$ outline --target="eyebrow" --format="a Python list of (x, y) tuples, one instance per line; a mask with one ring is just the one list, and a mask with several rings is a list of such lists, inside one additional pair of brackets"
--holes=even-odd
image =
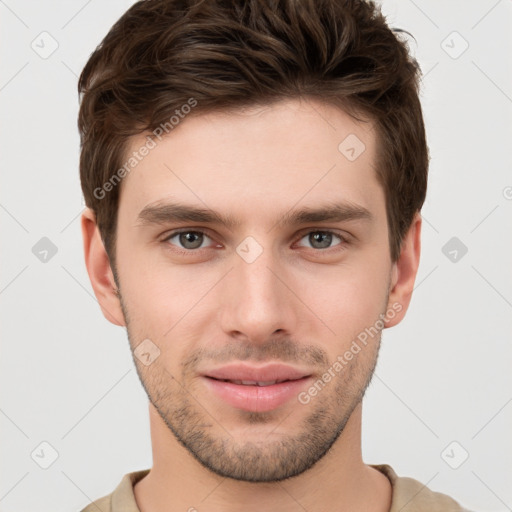
[[(210, 209), (172, 202), (156, 202), (148, 205), (142, 209), (138, 216), (137, 225), (164, 224), (174, 222), (192, 222), (223, 225), (231, 230), (241, 225), (241, 221), (230, 215), (225, 215)], [(316, 207), (305, 207), (298, 209), (293, 209), (283, 214), (277, 224), (284, 226), (291, 226), (319, 222), (337, 222), (359, 220), (371, 221), (373, 217), (369, 210), (362, 206), (349, 202), (330, 203)]]

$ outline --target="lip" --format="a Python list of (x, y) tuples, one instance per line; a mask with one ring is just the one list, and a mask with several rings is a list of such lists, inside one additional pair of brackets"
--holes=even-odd
[(261, 366), (255, 366), (244, 364), (236, 363), (218, 368), (209, 370), (203, 373), (205, 376), (220, 380), (239, 380), (265, 382), (276, 380), (296, 380), (310, 375), (308, 372), (286, 365), (279, 363), (272, 363)]
[[(298, 395), (310, 379), (312, 375), (305, 371), (285, 365), (275, 363), (257, 367), (243, 364), (233, 364), (207, 371), (202, 376), (207, 388), (222, 400), (233, 407), (243, 410), (255, 412), (263, 412), (276, 409)], [(243, 384), (225, 381), (253, 381), (263, 383), (274, 381), (283, 381), (268, 385)]]

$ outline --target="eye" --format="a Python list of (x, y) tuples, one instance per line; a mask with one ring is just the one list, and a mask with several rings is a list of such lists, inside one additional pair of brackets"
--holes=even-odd
[[(310, 248), (321, 250), (326, 249), (342, 244), (345, 240), (342, 236), (332, 231), (322, 231), (311, 231), (301, 238), (300, 240), (307, 239)], [(338, 243), (332, 244), (334, 236), (336, 238), (340, 241)]]
[[(162, 241), (169, 242), (173, 245), (177, 245), (178, 248), (192, 251), (193, 250), (203, 248), (202, 245), (205, 239), (210, 239), (205, 233), (201, 231), (184, 230), (171, 233), (171, 234)], [(177, 240), (177, 244), (170, 241), (176, 238)]]
[[(194, 252), (208, 247), (208, 240), (213, 241), (204, 231), (196, 230), (183, 230), (170, 233), (163, 241), (175, 247), (182, 252)], [(346, 244), (347, 240), (341, 235), (335, 232), (327, 230), (311, 231), (302, 236), (300, 240), (306, 240), (307, 247), (321, 251)]]

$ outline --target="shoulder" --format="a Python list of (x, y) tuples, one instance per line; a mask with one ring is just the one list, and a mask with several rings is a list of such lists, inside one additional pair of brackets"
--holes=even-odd
[(80, 512), (98, 512), (99, 509), (102, 512), (111, 512), (111, 493), (98, 499), (92, 502), (87, 506)]
[(407, 477), (398, 476), (392, 468), (392, 467), (386, 464), (379, 465), (369, 465), (380, 471), (386, 475), (390, 481), (393, 489), (392, 502), (390, 512), (470, 512), (459, 504), (456, 500), (445, 494), (433, 491), (417, 480)]
[(124, 475), (121, 481), (112, 493), (99, 498), (87, 505), (81, 512), (140, 512), (136, 502), (132, 486), (149, 473), (149, 469), (129, 473)]

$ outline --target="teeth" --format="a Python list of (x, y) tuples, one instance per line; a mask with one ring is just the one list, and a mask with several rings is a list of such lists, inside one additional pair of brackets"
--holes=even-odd
[(257, 381), (237, 380), (230, 380), (232, 381), (227, 381), (230, 382), (240, 385), (248, 385), (267, 386), (272, 385), (277, 383), (282, 381), (271, 380), (273, 381), (263, 381), (259, 382)]

